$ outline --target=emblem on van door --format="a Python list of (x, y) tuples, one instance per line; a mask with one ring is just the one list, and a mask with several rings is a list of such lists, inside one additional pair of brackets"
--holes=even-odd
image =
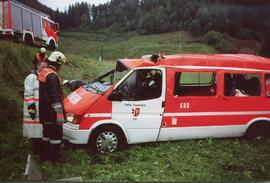
[(132, 109), (132, 114), (134, 117), (138, 117), (140, 113), (140, 108), (134, 108), (136, 109)]

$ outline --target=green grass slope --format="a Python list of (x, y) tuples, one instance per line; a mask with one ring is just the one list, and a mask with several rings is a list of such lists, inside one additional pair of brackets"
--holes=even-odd
[(139, 58), (143, 55), (156, 53), (157, 55), (160, 51), (164, 51), (167, 54), (190, 53), (213, 53), (217, 51), (213, 47), (200, 43), (189, 34), (185, 32), (181, 33), (178, 32), (153, 35), (138, 35), (134, 33), (122, 34), (93, 34), (70, 32), (66, 32), (61, 34), (60, 40), (61, 42), (59, 50), (63, 50), (67, 53), (71, 53), (80, 56), (84, 58), (89, 58), (98, 59), (101, 54), (103, 49), (103, 56), (105, 60), (115, 60), (119, 58)]
[[(56, 180), (64, 178), (81, 176), (84, 180), (99, 181), (150, 181), (154, 180), (171, 181), (209, 181), (270, 180), (270, 141), (254, 142), (247, 142), (241, 139), (206, 139), (204, 140), (190, 140), (174, 142), (156, 143), (130, 146), (127, 150), (107, 155), (88, 156), (85, 146), (63, 146), (63, 156), (61, 165), (55, 166), (47, 162), (39, 164), (45, 180)], [(168, 54), (180, 53), (212, 53), (217, 52), (212, 47), (199, 42), (184, 32), (182, 37), (177, 33), (141, 36), (134, 34), (115, 35), (103, 34), (62, 33), (60, 39), (60, 46), (59, 50), (65, 53), (70, 63), (61, 70), (62, 79), (81, 79), (90, 80), (113, 67), (117, 58), (130, 57), (141, 57), (142, 55), (164, 51)], [(1, 122), (0, 129), (0, 180), (13, 180), (24, 179), (23, 175), (28, 154), (32, 152), (28, 140), (22, 137), (22, 107), (23, 81), (31, 69), (31, 63), (37, 49), (28, 47), (23, 44), (17, 44), (6, 41), (0, 40), (0, 118)], [(105, 61), (100, 62), (96, 61), (100, 55), (102, 44)], [(183, 43), (179, 47), (179, 39)]]

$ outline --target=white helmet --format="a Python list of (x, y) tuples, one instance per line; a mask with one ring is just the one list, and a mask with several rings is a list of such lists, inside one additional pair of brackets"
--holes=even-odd
[(46, 53), (46, 48), (42, 47), (41, 49), (40, 47), (40, 53)]
[(64, 80), (63, 83), (63, 85), (65, 85), (70, 81), (68, 80)]
[(48, 59), (50, 62), (55, 62), (59, 64), (60, 65), (64, 63), (65, 65), (66, 61), (66, 58), (64, 54), (58, 51), (53, 51), (55, 52), (52, 52)]

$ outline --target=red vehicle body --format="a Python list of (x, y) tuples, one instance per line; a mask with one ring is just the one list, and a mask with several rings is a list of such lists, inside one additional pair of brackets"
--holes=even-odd
[(49, 47), (49, 48), (54, 49), (58, 46), (58, 40), (59, 24), (54, 22), (49, 19), (49, 15), (46, 14), (28, 6), (19, 2), (15, 0), (0, 0), (0, 34), (5, 35), (10, 35), (18, 39), (26, 42), (31, 45), (36, 44)]
[[(270, 86), (270, 60), (265, 58), (252, 55), (237, 54), (187, 55), (166, 56), (155, 63), (145, 59), (127, 59), (119, 60), (115, 70), (108, 73), (94, 81), (99, 84), (106, 83), (106, 77), (111, 78), (107, 88), (100, 93), (95, 91), (95, 87), (91, 85), (79, 88), (65, 99), (65, 110), (70, 116), (64, 126), (64, 138), (74, 144), (85, 144), (89, 143), (91, 148), (99, 152), (112, 152), (124, 144), (131, 144), (149, 142), (188, 139), (234, 137), (245, 136), (249, 138), (255, 138), (259, 136), (268, 136), (270, 132)], [(124, 70), (130, 70), (120, 81), (112, 82), (117, 73)]]

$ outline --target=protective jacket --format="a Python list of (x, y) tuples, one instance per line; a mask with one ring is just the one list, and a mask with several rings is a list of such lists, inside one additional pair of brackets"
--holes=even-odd
[(49, 66), (48, 68), (44, 68), (40, 74), (39, 76), (39, 80), (40, 88), (39, 86), (40, 96), (40, 102), (39, 106), (40, 112), (40, 121), (43, 123), (55, 123), (57, 118), (57, 114), (55, 108), (56, 105), (61, 107), (63, 111), (63, 94), (61, 86), (61, 82), (58, 74), (54, 68)]
[(46, 56), (42, 58), (40, 55), (40, 53), (37, 53), (33, 61), (33, 63), (35, 66), (38, 62), (47, 61), (47, 55), (44, 55)]
[(32, 73), (27, 76), (24, 82), (24, 107), (23, 128), (23, 135), (24, 137), (33, 138), (42, 138), (42, 124), (40, 124), (39, 115), (39, 87), (38, 74), (36, 70), (35, 69)]

